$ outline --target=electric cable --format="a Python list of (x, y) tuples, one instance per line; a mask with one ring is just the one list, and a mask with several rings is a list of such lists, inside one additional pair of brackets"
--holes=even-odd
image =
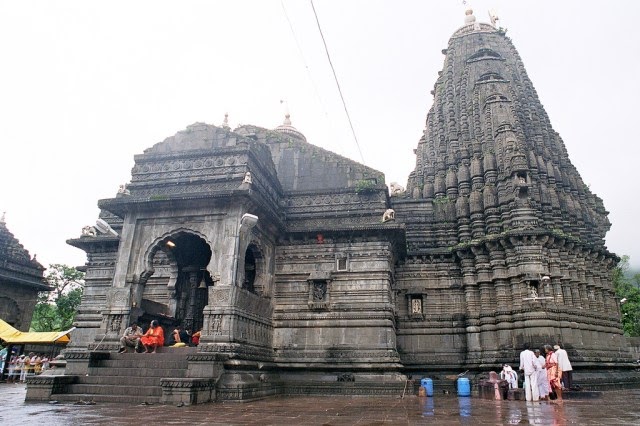
[(314, 5), (313, 0), (310, 0), (311, 5), (316, 21), (324, 46), (327, 57), (334, 76), (334, 77), (343, 105), (355, 142), (363, 164), (365, 163), (364, 157), (361, 150), (352, 122), (339, 82), (336, 72), (331, 59), (325, 38), (323, 34), (317, 13)]

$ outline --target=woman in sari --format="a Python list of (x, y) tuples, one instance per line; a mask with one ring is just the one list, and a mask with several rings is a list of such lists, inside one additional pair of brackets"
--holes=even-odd
[(140, 340), (143, 345), (145, 349), (146, 353), (156, 353), (156, 348), (164, 345), (164, 330), (159, 325), (157, 320), (152, 320), (149, 328), (146, 333), (142, 336)]
[(550, 385), (550, 389), (555, 392), (558, 401), (562, 402), (562, 386), (560, 381), (562, 376), (562, 372), (559, 367), (558, 364), (557, 356), (550, 345), (545, 345), (544, 347), (546, 355), (546, 365), (548, 380)]

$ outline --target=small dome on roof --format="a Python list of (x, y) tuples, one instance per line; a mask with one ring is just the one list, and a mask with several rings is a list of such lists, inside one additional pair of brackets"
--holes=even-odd
[(292, 125), (290, 118), (290, 113), (285, 113), (285, 119), (282, 125), (279, 126), (274, 129), (277, 132), (291, 136), (302, 140), (306, 142), (306, 137)]

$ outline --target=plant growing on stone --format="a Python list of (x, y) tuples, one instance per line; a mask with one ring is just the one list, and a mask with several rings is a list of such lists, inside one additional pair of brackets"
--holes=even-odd
[(364, 180), (359, 180), (356, 184), (355, 192), (360, 194), (363, 193), (370, 193), (375, 191), (375, 184), (372, 180), (362, 179)]

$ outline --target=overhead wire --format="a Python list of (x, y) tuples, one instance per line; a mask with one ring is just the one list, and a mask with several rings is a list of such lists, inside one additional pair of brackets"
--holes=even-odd
[(283, 0), (281, 0), (280, 2), (285, 17), (287, 21), (302, 61), (312, 85), (316, 96), (323, 110), (325, 117), (328, 120), (329, 115), (328, 114), (327, 109), (320, 95), (319, 91), (306, 60), (301, 46), (291, 21), (289, 17)]
[(365, 162), (356, 134), (341, 88), (335, 69), (333, 65), (329, 51), (327, 45), (319, 20), (314, 4), (313, 0), (310, 0), (310, 2), (316, 21), (321, 38), (322, 39), (328, 61), (332, 70), (339, 94), (350, 126), (354, 140), (363, 163)]

